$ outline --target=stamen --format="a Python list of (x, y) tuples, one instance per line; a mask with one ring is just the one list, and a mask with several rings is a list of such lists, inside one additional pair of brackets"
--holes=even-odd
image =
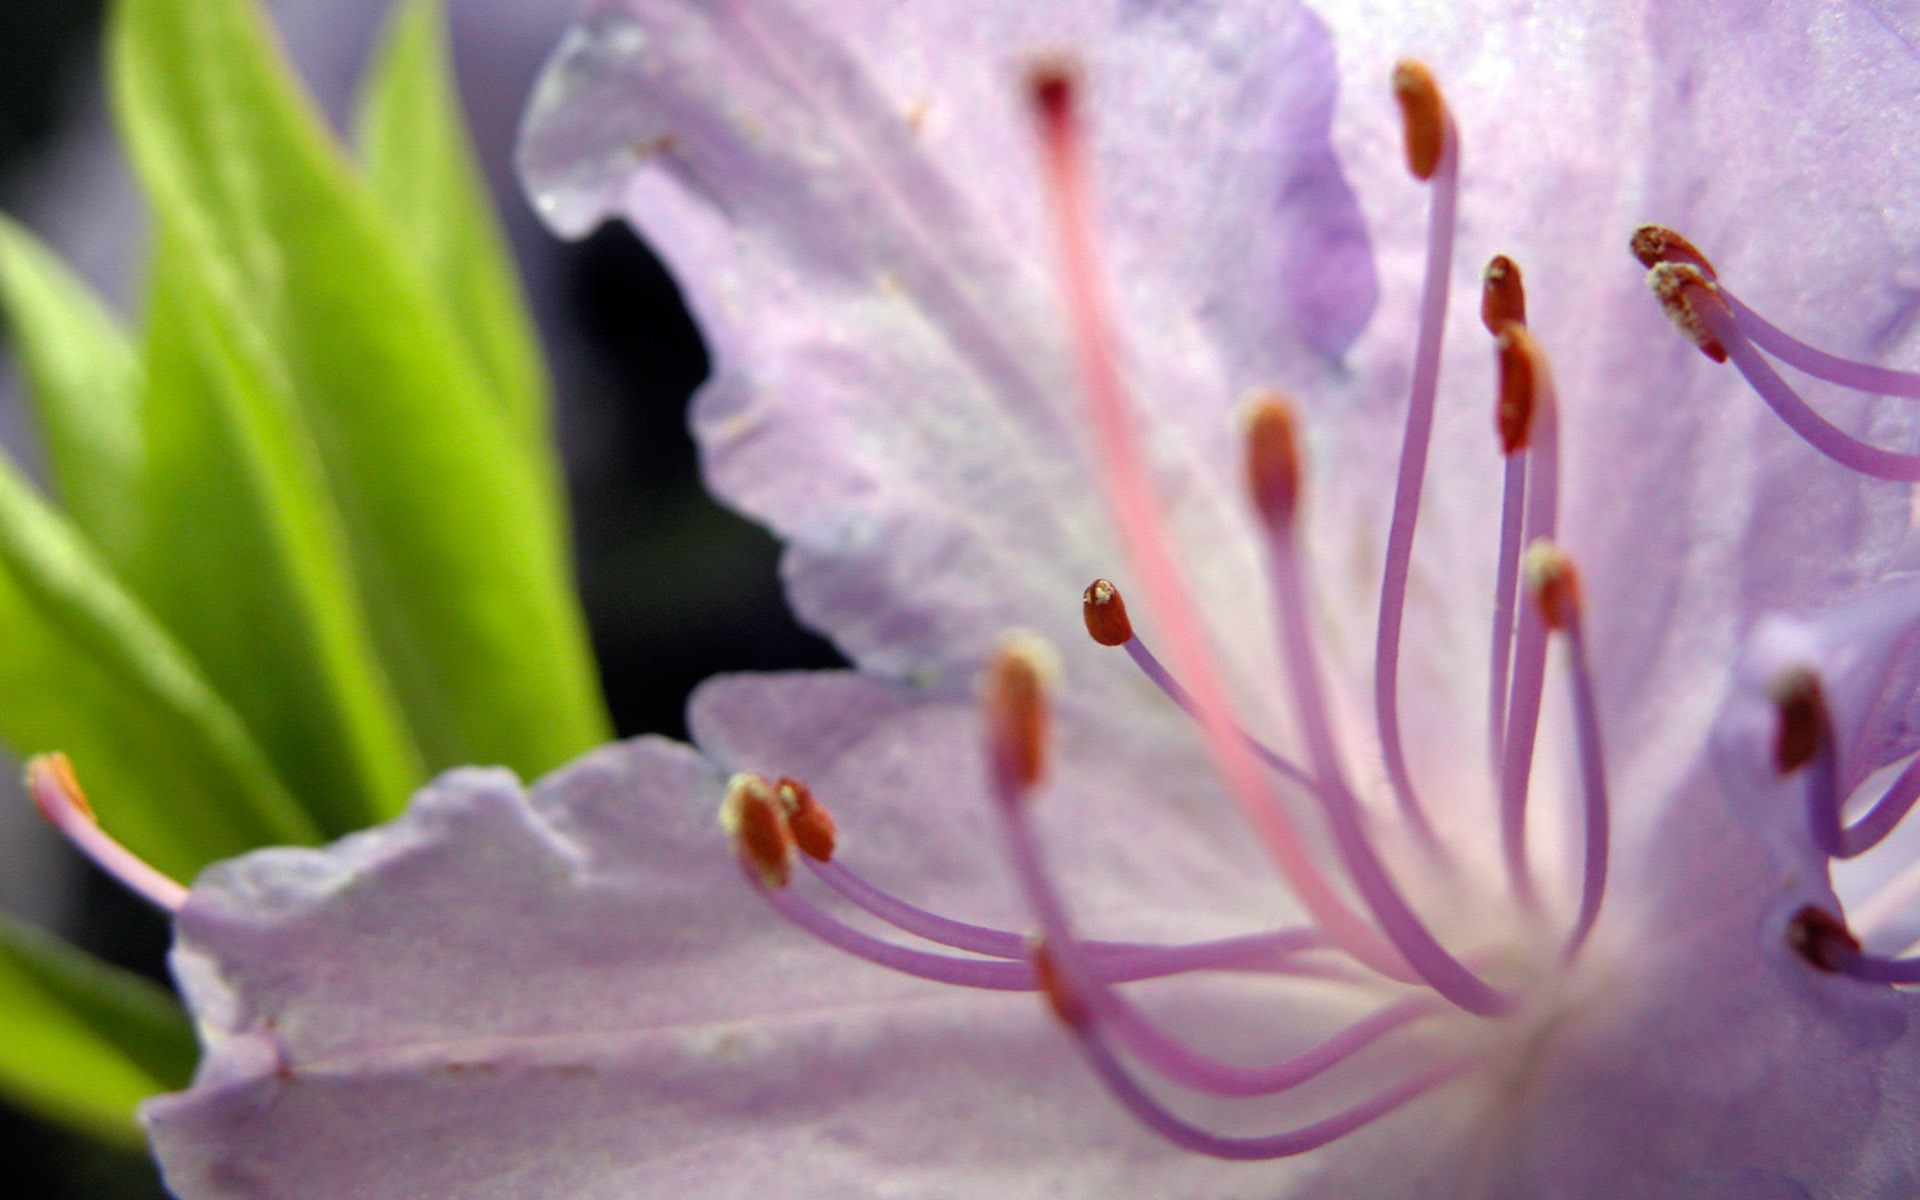
[(813, 860), (823, 863), (831, 861), (835, 847), (836, 827), (830, 812), (815, 797), (805, 783), (783, 776), (774, 787), (786, 815), (788, 827), (796, 846)]
[(1244, 408), (1244, 433), (1247, 480), (1255, 510), (1268, 525), (1292, 522), (1300, 499), (1301, 473), (1296, 425), (1290, 401), (1279, 392), (1259, 392)]
[[(1309, 626), (1304, 563), (1290, 514), (1267, 522), (1270, 571), (1295, 711), (1308, 747), (1308, 759), (1345, 868), (1379, 926), (1413, 971), (1444, 997), (1465, 1010), (1484, 1016), (1498, 1015), (1510, 1007), (1510, 998), (1490, 987), (1443, 948), (1410, 907), (1382, 863), (1368, 835), (1357, 802), (1343, 775), (1331, 726), (1313, 635)], [(1296, 479), (1285, 486), (1297, 491), (1298, 463), (1285, 468)]]
[(1893, 832), (1920, 799), (1920, 758), (1912, 762), (1892, 781), (1872, 808), (1844, 830), (1842, 840), (1843, 858), (1856, 857), (1872, 849)]
[[(1270, 972), (1301, 975), (1320, 974), (1312, 965), (1293, 961), (1298, 956), (1328, 946), (1323, 934), (1307, 928), (1291, 928), (1200, 942), (1171, 944), (1087, 940), (1081, 943), (1096, 962), (1100, 978), (1117, 983), (1201, 971)], [(1030, 940), (1022, 934), (960, 921), (927, 911), (885, 891), (841, 864), (811, 864), (816, 875), (831, 888), (865, 911), (899, 930), (951, 948), (1012, 960), (1023, 960), (1030, 956)]]
[(1815, 906), (1806, 906), (1799, 910), (1787, 925), (1784, 936), (1791, 947), (1817, 969), (1831, 973), (1843, 973), (1850, 961), (1859, 958), (1861, 945), (1842, 921)]
[(1662, 264), (1669, 263), (1691, 266), (1709, 280), (1717, 281), (1717, 273), (1705, 255), (1689, 240), (1669, 228), (1656, 224), (1647, 224), (1634, 229), (1630, 242), (1630, 248), (1637, 260), (1650, 269)]
[[(1495, 423), (1505, 459), (1497, 571), (1492, 623), (1488, 702), (1489, 761), (1497, 772), (1505, 757), (1506, 724), (1513, 645), (1529, 456), (1523, 453), (1531, 439), (1534, 393), (1531, 369), (1524, 373), (1529, 386), (1518, 387), (1520, 376), (1505, 366), (1510, 353), (1499, 351), (1500, 381), (1495, 408)], [(1525, 294), (1519, 267), (1504, 256), (1496, 256), (1483, 271), (1482, 321), (1497, 339), (1509, 325), (1524, 326)]]
[(772, 786), (760, 775), (740, 773), (730, 779), (719, 813), (720, 826), (734, 839), (737, 852), (744, 866), (748, 867), (764, 890), (777, 891), (785, 888), (790, 881), (793, 840), (786, 815)]
[(1402, 114), (1404, 138), (1409, 170), (1417, 180), (1427, 181), (1433, 178), (1454, 135), (1452, 120), (1430, 68), (1415, 60), (1403, 60), (1395, 65), (1392, 76), (1392, 87)]
[(1089, 634), (1097, 644), (1109, 647), (1123, 646), (1135, 635), (1120, 591), (1107, 579), (1096, 579), (1083, 593), (1083, 618)]
[(1569, 653), (1569, 682), (1572, 695), (1584, 806), (1584, 861), (1580, 906), (1565, 950), (1569, 959), (1579, 951), (1597, 920), (1605, 893), (1610, 851), (1610, 802), (1596, 696), (1583, 631), (1581, 586), (1573, 562), (1554, 544), (1540, 541), (1529, 548), (1526, 565), (1527, 583), (1549, 628), (1565, 637)]
[(1838, 756), (1830, 718), (1818, 678), (1810, 669), (1795, 667), (1783, 671), (1770, 683), (1769, 692), (1776, 707), (1775, 766), (1783, 776), (1807, 767), (1806, 798), (1808, 826), (1813, 843), (1828, 858), (1842, 857), (1845, 846), (1842, 822)]
[(1337, 1141), (1381, 1118), (1463, 1072), (1466, 1064), (1454, 1064), (1417, 1074), (1402, 1083), (1329, 1118), (1291, 1131), (1256, 1137), (1235, 1137), (1213, 1134), (1177, 1116), (1143, 1089), (1094, 1028), (1076, 1030), (1079, 1044), (1096, 1072), (1135, 1118), (1175, 1144), (1190, 1151), (1232, 1161), (1261, 1161), (1300, 1155)]
[(102, 829), (65, 753), (55, 752), (32, 757), (25, 766), (28, 790), (39, 812), (94, 864), (138, 896), (166, 912), (178, 912), (185, 904), (190, 890), (135, 855)]
[[(1503, 728), (1504, 756), (1500, 761), (1501, 820), (1503, 853), (1514, 894), (1523, 904), (1532, 905), (1537, 899), (1525, 853), (1526, 814), (1532, 764), (1544, 685), (1547, 627), (1537, 605), (1526, 605), (1519, 612), (1513, 659), (1513, 681)], [(1537, 341), (1525, 327), (1509, 323), (1495, 339), (1501, 368), (1503, 395), (1527, 396), (1516, 400), (1531, 413), (1522, 544), (1554, 540), (1557, 523), (1558, 431), (1557, 396), (1549, 363)]]
[(1319, 870), (1305, 844), (1233, 726), (1226, 688), (1210, 649), (1198, 613), (1181, 581), (1154, 497), (1157, 493), (1128, 408), (1102, 282), (1104, 274), (1096, 248), (1074, 77), (1071, 70), (1054, 63), (1035, 70), (1029, 85), (1042, 143), (1043, 162), (1062, 259), (1064, 291), (1093, 429), (1102, 486), (1122, 538), (1169, 638), (1174, 659), (1191, 686), (1196, 716), (1230, 793), (1266, 851), (1314, 921), (1356, 959), (1388, 974), (1397, 968), (1397, 955), (1341, 899)]
[(1714, 362), (1727, 362), (1728, 351), (1709, 324), (1708, 313), (1713, 310), (1725, 311), (1725, 301), (1719, 295), (1715, 284), (1696, 266), (1690, 263), (1661, 262), (1650, 269), (1647, 279), (1649, 287), (1672, 323)]
[(1050, 646), (1034, 635), (1016, 634), (1003, 641), (983, 679), (983, 705), (987, 715), (989, 763), (1001, 787), (1025, 793), (1037, 786), (1045, 775), (1050, 715), (1043, 695), (1057, 675), (1057, 660)]
[[(800, 897), (792, 888), (763, 886), (756, 889), (785, 918), (817, 939), (865, 961), (917, 978), (969, 988), (1002, 991), (1034, 991), (1039, 985), (1029, 962), (951, 956), (900, 946), (851, 927)], [(750, 880), (761, 880), (757, 866), (743, 858), (741, 867)]]
[(1433, 187), (1413, 374), (1382, 581), (1376, 638), (1374, 692), (1376, 722), (1388, 777), (1404, 819), (1424, 843), (1435, 845), (1431, 827), (1417, 798), (1405, 755), (1398, 715), (1398, 665), (1411, 556), (1431, 438), (1450, 283), (1458, 196), (1458, 135), (1430, 70), (1415, 61), (1403, 61), (1395, 67), (1393, 83), (1402, 110), (1410, 168), (1417, 178), (1432, 181)]
[(1508, 256), (1496, 254), (1482, 271), (1483, 285), (1481, 315), (1483, 323), (1489, 333), (1497, 336), (1508, 322), (1526, 325), (1526, 305), (1523, 279), (1518, 265)]
[(1767, 320), (1721, 285), (1721, 292), (1741, 329), (1758, 348), (1772, 354), (1788, 365), (1809, 375), (1866, 394), (1915, 399), (1920, 399), (1920, 373), (1905, 372), (1843, 358), (1818, 349), (1794, 337)]
[[(1197, 721), (1199, 713), (1196, 701), (1137, 635), (1124, 646), (1135, 664), (1175, 704)], [(1290, 782), (1317, 796), (1322, 795), (1322, 785), (1305, 768), (1276, 751), (1235, 723), (1232, 727), (1235, 734), (1258, 760)]]

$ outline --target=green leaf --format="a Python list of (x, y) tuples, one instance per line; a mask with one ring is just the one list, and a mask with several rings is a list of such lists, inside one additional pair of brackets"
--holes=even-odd
[(517, 274), (461, 116), (448, 49), (442, 0), (403, 0), (395, 8), (360, 104), (358, 137), (369, 181), (459, 327), (468, 349), (525, 438), (548, 438), (548, 386), (531, 320), (517, 283)]
[(144, 1141), (134, 1119), (135, 1107), (144, 1097), (185, 1086), (198, 1053), (188, 1019), (166, 990), (132, 973), (114, 968), (0, 914), (0, 1092), (25, 1109), (103, 1140), (134, 1148)]
[(0, 736), (21, 753), (64, 749), (94, 796), (104, 824), (153, 866), (186, 878), (210, 861), (268, 843), (318, 841), (319, 831), (300, 810), (239, 718), (209, 685), (192, 660), (118, 581), (78, 531), (0, 458), (0, 645), (0, 695), (14, 699), (0, 708)]
[(148, 459), (137, 506), (148, 525), (141, 557), (128, 566), (130, 585), (191, 651), (213, 685), (241, 716), (322, 830), (337, 835), (378, 822), (423, 781), (425, 774), (361, 613), (339, 514), (332, 507), (325, 475), (283, 376), (258, 363), (175, 238), (162, 231), (157, 243), (146, 330), (147, 396), (143, 408)]
[(141, 457), (137, 407), (139, 366), (127, 335), (85, 284), (24, 227), (0, 215), (0, 297), (39, 420), (55, 491), (74, 522), (109, 552), (125, 544), (133, 509), (131, 492)]
[(489, 760), (537, 775), (605, 737), (608, 728), (572, 586), (557, 472), (549, 449), (508, 412), (393, 217), (347, 163), (291, 80), (252, 8), (235, 0), (123, 0), (110, 28), (110, 68), (120, 124), (163, 227), (177, 233), (183, 257), (206, 286), (209, 309), (253, 371), (283, 384), (324, 472), (346, 538), (362, 607), (428, 767)]

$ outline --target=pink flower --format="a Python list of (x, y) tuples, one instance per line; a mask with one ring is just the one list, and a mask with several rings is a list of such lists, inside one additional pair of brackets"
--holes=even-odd
[[(213, 869), (180, 908), (177, 967), (209, 1041), (196, 1087), (148, 1109), (162, 1166), (182, 1196), (1883, 1196), (1911, 1190), (1920, 1160), (1920, 1050), (1906, 993), (1854, 977), (1892, 971), (1901, 900), (1870, 877), (1830, 887), (1830, 865), (1905, 810), (1840, 799), (1913, 751), (1914, 585), (1882, 575), (1907, 525), (1907, 493), (1820, 457), (1663, 324), (1623, 247), (1638, 222), (1658, 218), (1712, 250), (1720, 279), (1834, 352), (1881, 357), (1910, 346), (1911, 138), (1912, 53), (1889, 24), (1830, 4), (1591, 7), (1550, 13), (1352, 4), (1323, 20), (1295, 4), (600, 0), (564, 44), (532, 109), (524, 162), (542, 210), (563, 233), (628, 218), (676, 269), (717, 363), (696, 419), (714, 489), (782, 534), (794, 606), (847, 650), (861, 672), (716, 679), (694, 701), (695, 751), (650, 739), (606, 750), (524, 792), (502, 774), (448, 775), (401, 821), (322, 851), (268, 851)], [(1526, 325), (1498, 319), (1512, 457), (1495, 437), (1492, 340), (1445, 287), (1499, 251), (1528, 272)], [(1418, 71), (1395, 76), (1433, 181), (1408, 179), (1387, 64), (1421, 51), (1452, 103), (1430, 108)], [(1882, 448), (1910, 436), (1910, 409), (1837, 398), (1820, 407)], [(1134, 597), (1134, 639), (1116, 618), (1100, 575)], [(1871, 892), (1892, 915), (1843, 926)], [(1678, 289), (1692, 306), (1721, 297), (1703, 278)]]

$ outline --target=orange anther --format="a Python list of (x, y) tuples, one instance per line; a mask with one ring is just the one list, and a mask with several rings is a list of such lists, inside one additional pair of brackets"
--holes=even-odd
[(785, 812), (773, 788), (762, 775), (742, 773), (730, 780), (720, 816), (722, 826), (731, 834), (741, 855), (755, 870), (764, 886), (771, 888), (784, 887), (790, 879), (793, 840)]
[(817, 861), (825, 862), (831, 861), (835, 846), (836, 824), (829, 810), (819, 802), (805, 783), (789, 777), (782, 777), (775, 785), (775, 790), (785, 812), (790, 833), (794, 842), (801, 851)]
[(1696, 267), (1710, 280), (1717, 280), (1717, 273), (1708, 259), (1691, 241), (1667, 227), (1655, 224), (1646, 224), (1635, 229), (1630, 240), (1630, 251), (1648, 269), (1663, 263), (1687, 264)]
[(1555, 544), (1542, 540), (1529, 547), (1525, 561), (1525, 574), (1528, 587), (1539, 605), (1549, 628), (1558, 631), (1566, 631), (1578, 617), (1582, 600), (1582, 591), (1578, 572), (1571, 558)]
[(1100, 645), (1111, 647), (1120, 646), (1132, 639), (1133, 631), (1123, 598), (1114, 584), (1103, 578), (1095, 580), (1083, 593), (1083, 620), (1090, 636)]
[(1292, 403), (1280, 392), (1268, 391), (1253, 396), (1244, 409), (1247, 483), (1256, 509), (1267, 522), (1291, 522), (1299, 502), (1302, 473), (1297, 426)]
[(1512, 259), (1504, 255), (1497, 255), (1488, 262), (1482, 273), (1483, 284), (1481, 314), (1483, 323), (1489, 332), (1497, 336), (1508, 323), (1524, 325), (1526, 321), (1526, 301), (1521, 271)]
[(1495, 423), (1504, 453), (1511, 454), (1528, 447), (1542, 372), (1545, 368), (1544, 353), (1526, 326), (1510, 322), (1499, 331), (1495, 340), (1499, 369), (1499, 382), (1495, 413)]
[(1002, 782), (1022, 792), (1037, 786), (1045, 775), (1050, 719), (1047, 694), (1052, 668), (1050, 648), (1033, 635), (1016, 635), (1003, 644), (989, 667), (984, 682), (983, 695), (991, 761)]
[(1448, 120), (1445, 104), (1432, 73), (1424, 64), (1414, 60), (1402, 60), (1395, 66), (1392, 76), (1392, 86), (1401, 110), (1408, 164), (1411, 173), (1419, 180), (1428, 181), (1436, 171), (1445, 146)]
[(1714, 362), (1726, 362), (1728, 356), (1725, 348), (1711, 330), (1705, 315), (1710, 308), (1730, 317), (1730, 311), (1712, 280), (1695, 264), (1677, 262), (1662, 262), (1649, 269), (1648, 283), (1669, 319)]

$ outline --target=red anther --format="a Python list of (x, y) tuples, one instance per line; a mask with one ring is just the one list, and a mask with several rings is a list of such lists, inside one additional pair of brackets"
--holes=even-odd
[(1774, 764), (1781, 775), (1788, 775), (1811, 762), (1820, 750), (1827, 735), (1828, 715), (1820, 683), (1812, 671), (1803, 667), (1794, 667), (1784, 671), (1773, 680), (1769, 688), (1770, 696), (1776, 706), (1777, 722), (1774, 746)]
[(1784, 932), (1787, 944), (1818, 970), (1837, 974), (1842, 968), (1845, 958), (1860, 951), (1862, 945), (1841, 920), (1816, 907), (1809, 905), (1799, 910), (1789, 922)]
[(763, 885), (769, 888), (783, 888), (790, 880), (793, 839), (785, 811), (772, 786), (761, 775), (741, 774), (730, 780), (727, 794), (721, 809), (721, 824), (734, 838), (738, 850), (757, 873)]
[(1723, 312), (1729, 311), (1715, 284), (1697, 265), (1679, 262), (1662, 262), (1649, 269), (1648, 283), (1669, 319), (1714, 362), (1726, 362), (1728, 356), (1724, 347), (1712, 333), (1705, 319), (1703, 306), (1713, 305)]
[[(30, 758), (26, 765), (26, 775), (30, 781), (43, 770), (52, 780), (59, 798), (87, 821), (97, 823), (97, 817), (77, 778), (69, 758), (62, 752), (55, 751)], [(60, 815), (49, 808), (50, 797), (44, 794), (42, 789), (30, 788), (36, 807), (47, 820), (58, 828), (65, 827)]]
[(1498, 331), (1495, 341), (1499, 367), (1499, 387), (1495, 413), (1496, 427), (1504, 453), (1511, 454), (1526, 448), (1529, 444), (1543, 354), (1535, 338), (1524, 325), (1509, 322)]
[(1123, 645), (1132, 639), (1133, 631), (1123, 598), (1115, 585), (1103, 578), (1095, 580), (1083, 593), (1083, 618), (1088, 632), (1094, 641), (1102, 646), (1115, 647)]
[(1297, 428), (1293, 405), (1282, 393), (1267, 390), (1251, 398), (1245, 409), (1246, 467), (1250, 492), (1257, 511), (1269, 524), (1291, 522), (1299, 502), (1302, 475)]
[(1032, 953), (1032, 963), (1039, 988), (1054, 1015), (1065, 1025), (1073, 1029), (1084, 1029), (1091, 1021), (1091, 1012), (1083, 1000), (1066, 984), (1045, 945), (1036, 939)]
[(1579, 614), (1582, 602), (1582, 592), (1579, 574), (1571, 558), (1554, 543), (1543, 540), (1528, 548), (1525, 563), (1525, 576), (1528, 588), (1535, 598), (1550, 629), (1563, 632), (1571, 626)]
[(789, 777), (783, 777), (775, 783), (775, 791), (785, 812), (790, 833), (794, 842), (801, 851), (817, 861), (831, 862), (835, 846), (837, 826), (829, 810), (817, 800), (805, 783)]
[(1521, 271), (1512, 259), (1504, 255), (1495, 255), (1483, 269), (1482, 280), (1483, 284), (1481, 314), (1483, 324), (1491, 334), (1498, 336), (1508, 323), (1526, 325), (1526, 301)]
[(1406, 150), (1409, 169), (1416, 178), (1423, 181), (1429, 180), (1437, 169), (1445, 144), (1448, 119), (1444, 101), (1430, 69), (1416, 60), (1401, 60), (1393, 69), (1392, 86), (1402, 114)]
[(990, 754), (995, 771), (1004, 783), (1022, 792), (1037, 786), (1045, 775), (1050, 718), (1047, 694), (1051, 664), (1051, 650), (1032, 635), (1017, 635), (1004, 644), (988, 669), (983, 690)]
[(1655, 224), (1646, 224), (1635, 229), (1630, 240), (1631, 253), (1645, 266), (1651, 268), (1662, 263), (1690, 264), (1698, 269), (1710, 280), (1717, 280), (1717, 273), (1705, 255), (1688, 239), (1667, 227)]

